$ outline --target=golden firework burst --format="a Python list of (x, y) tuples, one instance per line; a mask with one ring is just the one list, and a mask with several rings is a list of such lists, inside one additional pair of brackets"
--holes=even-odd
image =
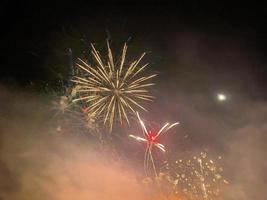
[(150, 95), (149, 90), (150, 85), (151, 86), (155, 84), (150, 81), (157, 75), (153, 74), (146, 76), (141, 76), (142, 73), (149, 64), (140, 65), (140, 62), (146, 54), (144, 52), (139, 58), (128, 64), (126, 62), (126, 58), (127, 46), (125, 42), (119, 62), (114, 62), (113, 55), (109, 44), (107, 41), (107, 48), (108, 52), (107, 59), (103, 60), (93, 44), (91, 44), (93, 57), (95, 61), (94, 66), (89, 64), (87, 61), (79, 58), (76, 64), (80, 72), (80, 74), (74, 77), (72, 81), (76, 84), (77, 97), (73, 99), (73, 102), (82, 101), (86, 103), (88, 113), (89, 113), (99, 119), (103, 119), (104, 124), (108, 124), (111, 133), (114, 121), (117, 120), (122, 124), (125, 119), (129, 125), (129, 113), (135, 113), (139, 109), (146, 110), (142, 104), (143, 101), (152, 101), (154, 97)]
[(200, 152), (200, 154), (194, 156), (190, 159), (182, 159), (176, 160), (174, 165), (171, 166), (173, 173), (174, 171), (175, 177), (173, 181), (174, 187), (176, 193), (181, 195), (187, 197), (186, 199), (193, 200), (198, 199), (209, 200), (218, 198), (222, 188), (225, 184), (229, 184), (227, 180), (223, 176), (223, 168), (218, 164), (223, 157), (219, 156), (213, 160), (209, 158), (207, 152)]

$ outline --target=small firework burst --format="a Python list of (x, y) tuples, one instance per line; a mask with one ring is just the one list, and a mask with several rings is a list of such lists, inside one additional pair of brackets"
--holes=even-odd
[(71, 106), (71, 102), (69, 102), (69, 98), (66, 96), (59, 96), (56, 100), (52, 102), (52, 109), (56, 111), (56, 115), (60, 114), (64, 114), (64, 113), (69, 111)]
[(77, 135), (86, 134), (89, 132), (90, 134), (95, 136), (99, 136), (97, 124), (94, 122), (94, 118), (89, 115), (85, 110), (83, 105), (78, 105), (72, 102), (73, 97), (77, 94), (76, 93), (77, 88), (75, 87), (73, 88), (67, 88), (64, 95), (60, 96), (57, 96), (53, 102), (52, 100), (52, 102), (53, 120), (56, 124), (56, 131), (59, 133), (68, 133), (66, 132), (77, 134)]
[(162, 127), (158, 132), (148, 131), (144, 123), (137, 112), (137, 116), (140, 124), (141, 125), (143, 134), (145, 138), (133, 135), (129, 135), (129, 136), (137, 141), (144, 142), (147, 144), (145, 153), (144, 164), (144, 168), (147, 175), (151, 164), (156, 177), (157, 177), (157, 173), (154, 161), (152, 154), (152, 150), (153, 146), (157, 147), (159, 149), (164, 152), (166, 151), (164, 145), (158, 142), (158, 138), (161, 134), (165, 133), (169, 130), (175, 126), (179, 124), (179, 122), (173, 123), (174, 124), (167, 123), (163, 126)]
[(76, 85), (76, 89), (77, 95), (73, 102), (81, 101), (88, 107), (87, 111), (93, 116), (98, 119), (102, 119), (104, 123), (108, 125), (110, 132), (111, 132), (115, 120), (120, 121), (121, 125), (125, 120), (129, 125), (129, 113), (134, 113), (139, 109), (147, 111), (141, 103), (145, 101), (152, 101), (154, 97), (150, 95), (149, 90), (150, 86), (155, 85), (150, 80), (157, 75), (155, 73), (148, 76), (141, 76), (142, 73), (149, 64), (139, 65), (145, 54), (144, 52), (137, 60), (135, 60), (127, 65), (126, 60), (127, 44), (124, 44), (121, 57), (118, 62), (114, 61), (112, 52), (108, 42), (107, 43), (108, 55), (106, 61), (102, 59), (99, 53), (95, 48), (93, 44), (91, 44), (93, 57), (95, 61), (95, 65), (93, 66), (89, 64), (86, 60), (78, 59), (76, 66), (78, 67), (80, 74), (73, 77), (73, 81)]
[(184, 159), (176, 160), (171, 173), (174, 173), (175, 177), (172, 182), (175, 187), (175, 192), (181, 196), (185, 196), (186, 199), (193, 200), (197, 199), (212, 200), (216, 199), (219, 195), (221, 186), (224, 184), (228, 184), (228, 181), (224, 179), (222, 173), (224, 169), (216, 164), (221, 160), (220, 156), (215, 160), (209, 159), (206, 152), (201, 152), (199, 155), (195, 156), (191, 159)]

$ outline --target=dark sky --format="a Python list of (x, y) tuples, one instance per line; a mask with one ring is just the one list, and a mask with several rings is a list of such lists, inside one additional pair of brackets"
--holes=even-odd
[[(199, 1), (192, 1), (174, 4), (156, 1), (152, 1), (145, 3), (134, 1), (126, 3), (115, 1), (93, 3), (88, 1), (76, 3), (59, 2), (45, 3), (26, 1), (17, 3), (6, 1), (1, 5), (1, 24), (2, 28), (1, 47), (2, 67), (0, 79), (2, 83), (28, 86), (31, 82), (39, 86), (45, 83), (51, 83), (58, 78), (55, 74), (67, 72), (62, 66), (67, 66), (69, 61), (67, 53), (68, 47), (73, 49), (74, 58), (78, 56), (86, 49), (88, 42), (96, 42), (101, 49), (107, 37), (112, 40), (117, 51), (122, 43), (127, 40), (136, 54), (145, 51), (152, 52), (149, 61), (153, 64), (154, 69), (166, 75), (172, 73), (176, 74), (180, 89), (196, 89), (193, 82), (198, 85), (197, 90), (208, 90), (210, 86), (227, 87), (234, 90), (240, 90), (257, 98), (266, 98), (265, 90), (267, 74), (266, 62), (267, 44), (267, 7), (263, 4), (255, 4), (235, 3), (227, 4), (214, 2), (204, 4)], [(193, 81), (189, 85), (184, 79), (184, 75)]]

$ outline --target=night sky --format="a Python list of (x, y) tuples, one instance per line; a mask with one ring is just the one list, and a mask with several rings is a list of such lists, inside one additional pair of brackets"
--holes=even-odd
[[(132, 181), (138, 167), (122, 176), (122, 180), (114, 181), (121, 173), (119, 166), (108, 168), (99, 159), (99, 155), (92, 150), (87, 139), (76, 137), (79, 133), (71, 120), (66, 124), (72, 130), (75, 139), (53, 134), (55, 124), (51, 112), (51, 100), (54, 94), (62, 95), (63, 86), (69, 79), (70, 64), (79, 57), (88, 56), (90, 51), (90, 43), (94, 44), (100, 52), (106, 52), (106, 39), (110, 41), (115, 57), (119, 57), (124, 41), (129, 45), (129, 59), (136, 59), (143, 51), (148, 52), (145, 61), (151, 63), (148, 72), (157, 73), (156, 86), (151, 90), (156, 100), (148, 106), (149, 112), (141, 115), (147, 120), (159, 125), (169, 121), (178, 121), (182, 124), (171, 134), (163, 138), (174, 158), (186, 152), (192, 153), (207, 150), (213, 155), (220, 155), (224, 157), (226, 174), (232, 185), (223, 196), (225, 200), (266, 200), (267, 164), (266, 160), (267, 102), (267, 5), (254, 3), (201, 3), (201, 1), (189, 1), (175, 4), (157, 1), (141, 2), (133, 1), (126, 3), (121, 1), (95, 2), (88, 1), (58, 2), (19, 1), (17, 2), (3, 1), (0, 7), (1, 35), (1, 44), (0, 109), (0, 199), (40, 199), (46, 200), (55, 199), (59, 200), (74, 199), (101, 199), (102, 180), (105, 179), (104, 187), (108, 187), (105, 200), (110, 198), (114, 187), (125, 185), (124, 189), (118, 189), (121, 199), (125, 199), (126, 191), (132, 192), (132, 199), (147, 199), (139, 185)], [(115, 129), (118, 133), (117, 138), (126, 156), (131, 154), (135, 161), (139, 159), (142, 167), (143, 152), (142, 145), (138, 146), (128, 141), (128, 137), (121, 137), (122, 131), (137, 132), (136, 124), (129, 128)], [(89, 157), (95, 163), (96, 169), (89, 162)], [(96, 179), (90, 179), (96, 174), (101, 176)], [(140, 192), (137, 196), (132, 188)], [(98, 169), (105, 171), (104, 176)], [(63, 172), (60, 166), (65, 166)], [(129, 181), (129, 187), (124, 183)], [(93, 192), (87, 189), (94, 188)], [(76, 171), (80, 172), (77, 177)]]
[[(72, 49), (74, 57), (80, 56), (90, 42), (97, 43), (101, 49), (107, 38), (111, 39), (117, 50), (125, 40), (136, 49), (136, 53), (143, 51), (148, 51), (154, 68), (165, 74), (172, 70), (181, 71), (177, 73), (177, 85), (178, 89), (214, 90), (209, 86), (218, 87), (227, 87), (232, 90), (241, 91), (255, 98), (267, 98), (265, 92), (267, 73), (266, 67), (267, 33), (266, 23), (267, 17), (266, 7), (262, 4), (231, 3), (233, 4), (191, 2), (174, 4), (158, 2), (149, 2), (145, 3), (131, 2), (124, 4), (120, 2), (94, 3), (83, 2), (77, 3), (35, 3), (28, 1), (16, 3), (5, 1), (1, 7), (2, 34), (1, 41), (1, 57), (3, 62), (1, 76), (1, 82), (11, 84), (26, 86), (31, 83), (37, 84), (38, 87), (45, 82), (52, 84), (56, 77), (54, 73), (67, 73), (63, 66), (68, 64), (68, 48)], [(190, 61), (183, 61), (179, 58), (192, 49), (194, 52), (188, 54)], [(182, 80), (186, 76), (196, 82), (196, 85)], [(243, 57), (247, 58), (247, 62), (242, 64)], [(184, 62), (188, 62), (192, 66), (187, 66)]]

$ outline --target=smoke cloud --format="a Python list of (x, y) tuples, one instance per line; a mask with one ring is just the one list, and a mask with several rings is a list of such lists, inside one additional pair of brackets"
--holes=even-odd
[(61, 200), (110, 199), (146, 199), (146, 192), (141, 186), (136, 179), (136, 172), (130, 167), (125, 164), (117, 162), (113, 162), (92, 148), (92, 144), (84, 138), (70, 137), (59, 134), (51, 127), (51, 120), (48, 119), (47, 110), (48, 107), (42, 99), (38, 98), (33, 95), (20, 93), (11, 93), (3, 88), (1, 88), (1, 100), (2, 105), (0, 127), (1, 127), (0, 170), (0, 199), (21, 200), (37, 199), (42, 200)]

